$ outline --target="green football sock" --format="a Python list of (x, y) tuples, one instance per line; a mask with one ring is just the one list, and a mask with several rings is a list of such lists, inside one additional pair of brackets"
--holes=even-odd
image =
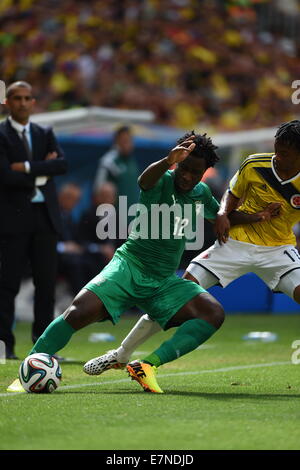
[(63, 318), (63, 315), (60, 315), (49, 325), (34, 345), (29, 354), (40, 353), (46, 353), (50, 355), (54, 354), (65, 346), (69, 341), (71, 337), (76, 330)]
[(174, 335), (170, 339), (166, 341), (156, 350), (151, 354), (144, 358), (142, 362), (147, 362), (157, 367), (163, 364), (174, 360), (194, 350), (212, 336), (217, 330), (214, 326), (202, 319), (191, 319), (193, 320), (188, 320), (178, 327)]

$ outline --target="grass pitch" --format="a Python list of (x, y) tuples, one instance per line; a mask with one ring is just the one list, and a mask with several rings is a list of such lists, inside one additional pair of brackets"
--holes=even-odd
[[(83, 373), (82, 365), (87, 360), (117, 346), (135, 322), (135, 318), (124, 318), (115, 328), (109, 323), (91, 325), (74, 335), (70, 343), (61, 353), (66, 357), (73, 358), (72, 362), (62, 364), (63, 380), (60, 388), (50, 395), (24, 394), (17, 395), (6, 393), (6, 388), (16, 376), (20, 361), (8, 361), (0, 366), (0, 449), (78, 449), (82, 450), (101, 449), (109, 450), (148, 449), (164, 450), (233, 449), (300, 449), (300, 365), (291, 364), (292, 342), (300, 338), (299, 317), (295, 315), (272, 316), (262, 315), (228, 316), (221, 330), (199, 349), (173, 362), (161, 367), (158, 372), (158, 382), (166, 394), (160, 395), (144, 393), (138, 384), (129, 380), (126, 371), (109, 371), (100, 376), (90, 377)], [(18, 357), (26, 357), (30, 348), (30, 324), (17, 324), (16, 331)], [(252, 330), (276, 332), (280, 338), (274, 343), (247, 342), (242, 340), (243, 335)], [(171, 333), (160, 333), (147, 341), (133, 357), (140, 357), (158, 347)], [(112, 333), (117, 339), (111, 343), (92, 343), (88, 341), (89, 334), (103, 331)]]

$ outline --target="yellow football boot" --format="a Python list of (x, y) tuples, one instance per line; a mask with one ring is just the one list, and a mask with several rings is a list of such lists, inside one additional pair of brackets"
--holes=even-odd
[(145, 392), (160, 393), (160, 394), (164, 393), (159, 386), (156, 380), (155, 374), (156, 372), (156, 367), (151, 365), (147, 363), (136, 361), (134, 361), (127, 364), (126, 368), (132, 380), (136, 380), (143, 388)]

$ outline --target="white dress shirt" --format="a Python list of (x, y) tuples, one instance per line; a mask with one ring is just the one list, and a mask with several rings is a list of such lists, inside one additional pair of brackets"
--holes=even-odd
[[(30, 121), (25, 126), (21, 124), (16, 121), (10, 116), (8, 118), (12, 126), (17, 132), (21, 140), (23, 140), (23, 132), (25, 129), (25, 136), (28, 142), (29, 147), (32, 152), (32, 142), (30, 130)], [(42, 186), (46, 184), (48, 177), (46, 176), (40, 176), (35, 178), (35, 194), (31, 201), (32, 202), (44, 202), (45, 199), (43, 194), (37, 186)], [(31, 172), (31, 167), (29, 161), (24, 161), (25, 169), (26, 174)]]

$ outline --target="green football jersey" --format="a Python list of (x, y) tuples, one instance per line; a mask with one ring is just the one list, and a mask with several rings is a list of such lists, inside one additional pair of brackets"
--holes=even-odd
[(204, 217), (208, 219), (215, 219), (219, 208), (219, 203), (212, 195), (209, 187), (204, 183), (200, 182), (189, 193), (180, 193), (176, 191), (174, 184), (174, 170), (168, 170), (153, 188), (147, 191), (141, 190), (139, 202), (139, 208), (127, 241), (118, 249), (116, 253), (127, 257), (143, 269), (148, 274), (158, 279), (162, 279), (172, 274), (178, 267), (187, 240), (192, 238), (192, 234), (196, 232), (197, 215), (199, 211), (199, 204), (204, 204)]

